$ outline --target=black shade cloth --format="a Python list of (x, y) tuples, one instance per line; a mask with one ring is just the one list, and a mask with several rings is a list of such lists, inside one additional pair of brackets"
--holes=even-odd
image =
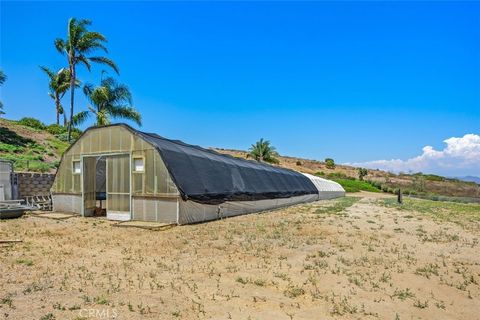
[(154, 134), (135, 131), (141, 136), (157, 148), (167, 168), (183, 199), (208, 204), (218, 204), (228, 201), (245, 201), (282, 198), (311, 194), (318, 194), (318, 190), (310, 179), (298, 172), (288, 169), (281, 168), (262, 163), (237, 158), (199, 147), (187, 144), (177, 140), (170, 140)]
[[(167, 139), (155, 134), (138, 131), (125, 124), (113, 124), (112, 126), (121, 126), (150, 143), (157, 149), (172, 179), (179, 191), (182, 199), (207, 204), (220, 204), (227, 201), (246, 201), (283, 198), (312, 194), (318, 194), (318, 190), (309, 178), (298, 172), (291, 170), (253, 161), (237, 158), (197, 146), (187, 144), (181, 141)], [(82, 136), (91, 129), (98, 129), (98, 127), (91, 127), (83, 132)], [(73, 145), (68, 148), (67, 152)]]

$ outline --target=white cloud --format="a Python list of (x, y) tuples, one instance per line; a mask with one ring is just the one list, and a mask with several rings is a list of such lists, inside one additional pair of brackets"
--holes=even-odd
[(439, 151), (430, 146), (423, 147), (421, 155), (410, 159), (404, 160), (398, 159), (370, 161), (361, 163), (349, 163), (348, 165), (384, 170), (394, 172), (416, 172), (433, 173), (448, 176), (458, 176), (473, 175), (480, 176), (480, 136), (475, 134), (467, 134), (460, 138), (454, 137), (444, 140), (446, 147)]

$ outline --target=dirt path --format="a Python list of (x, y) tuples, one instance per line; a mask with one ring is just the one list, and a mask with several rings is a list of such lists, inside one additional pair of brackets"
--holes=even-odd
[(112, 228), (111, 222), (97, 219), (75, 218), (60, 221), (30, 217), (0, 222), (0, 238), (23, 238), (25, 243), (0, 247), (0, 319), (103, 319), (115, 317), (119, 319), (205, 319), (478, 319), (480, 300), (480, 260), (478, 247), (479, 235), (452, 223), (440, 223), (419, 212), (408, 212), (384, 206), (378, 195), (358, 194), (361, 197), (319, 202), (256, 215), (250, 215), (196, 225), (178, 227), (160, 232), (126, 228)]

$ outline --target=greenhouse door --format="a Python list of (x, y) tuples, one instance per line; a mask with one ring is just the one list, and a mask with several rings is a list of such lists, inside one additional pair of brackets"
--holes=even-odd
[(131, 219), (130, 200), (130, 156), (128, 154), (120, 155), (106, 156), (107, 166), (106, 173), (107, 186), (106, 199), (107, 203), (106, 207), (107, 215), (107, 219), (114, 220), (121, 220), (123, 221)]
[(96, 157), (83, 157), (83, 168), (82, 172), (83, 182), (83, 216), (93, 216), (95, 211), (96, 203), (95, 183), (96, 163)]

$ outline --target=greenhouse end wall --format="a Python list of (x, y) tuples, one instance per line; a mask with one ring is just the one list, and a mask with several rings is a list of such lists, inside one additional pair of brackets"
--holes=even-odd
[[(89, 129), (67, 150), (63, 156), (51, 190), (54, 211), (72, 212), (82, 214), (82, 184), (88, 181), (90, 183), (95, 180), (96, 170), (86, 170), (82, 162), (91, 163), (85, 160), (103, 156), (107, 158), (120, 154), (128, 155), (132, 163), (136, 159), (142, 159), (144, 165), (143, 170), (137, 171), (131, 162), (129, 171), (125, 171), (131, 182), (130, 188), (131, 202), (131, 208), (127, 207), (131, 213), (132, 219), (139, 219), (148, 221), (171, 222), (173, 218), (176, 223), (177, 211), (177, 199), (179, 193), (168, 172), (158, 152), (152, 145), (123, 126), (109, 126)], [(107, 175), (110, 190), (122, 189), (124, 179), (111, 172)], [(90, 187), (90, 193), (84, 193), (89, 203), (93, 200)], [(75, 162), (80, 163), (81, 172), (75, 172)]]

